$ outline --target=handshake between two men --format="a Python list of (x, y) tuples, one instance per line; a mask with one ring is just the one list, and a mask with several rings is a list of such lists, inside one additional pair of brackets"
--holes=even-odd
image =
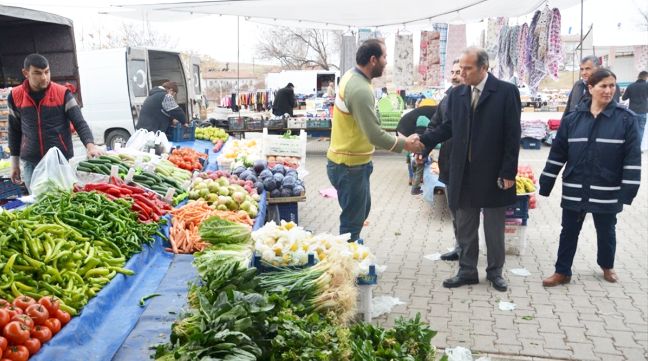
[(405, 144), (404, 149), (407, 151), (414, 153), (421, 153), (425, 149), (425, 145), (420, 141), (420, 136), (416, 133), (413, 134), (405, 138)]

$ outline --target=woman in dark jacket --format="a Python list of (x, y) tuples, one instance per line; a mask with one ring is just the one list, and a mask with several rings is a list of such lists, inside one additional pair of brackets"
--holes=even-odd
[(592, 213), (597, 235), (598, 252), (596, 261), (603, 270), (604, 279), (609, 282), (615, 282), (619, 279), (613, 269), (616, 245), (615, 227), (618, 213), (622, 211), (623, 204), (630, 205), (639, 188), (641, 167), (640, 141), (636, 116), (633, 112), (617, 104), (613, 99), (616, 87), (616, 77), (610, 70), (602, 69), (595, 72), (588, 80), (588, 86), (592, 98), (564, 117), (552, 146), (546, 165), (540, 177), (540, 195), (549, 196), (560, 170), (565, 167), (562, 177), (563, 193), (561, 203), (563, 210), (558, 257), (553, 275), (543, 280), (543, 286), (548, 287), (571, 282), (571, 268), (576, 250), (579, 235), (586, 213)]

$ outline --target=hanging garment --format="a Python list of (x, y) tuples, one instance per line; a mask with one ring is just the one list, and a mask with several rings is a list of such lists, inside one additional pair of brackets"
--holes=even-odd
[(558, 8), (554, 8), (552, 11), (552, 16), (549, 27), (548, 39), (547, 64), (549, 74), (554, 80), (558, 79), (559, 73), (559, 65), (563, 62), (564, 56), (561, 37), (560, 35), (561, 29), (561, 15)]
[(356, 38), (354, 34), (347, 35), (342, 35), (342, 42), (340, 60), (340, 74), (344, 74), (348, 70), (352, 68), (356, 65), (355, 59), (356, 51), (357, 51)]
[(421, 75), (423, 84), (427, 86), (432, 86), (434, 80), (439, 78), (438, 74), (434, 74), (435, 71), (438, 71), (440, 62), (438, 45), (439, 43), (438, 39), (440, 35), (438, 32), (430, 31), (421, 31), (419, 72)]
[(394, 59), (393, 75), (392, 80), (395, 86), (400, 87), (408, 87), (413, 85), (413, 38), (412, 34), (397, 34), (395, 41)]
[(435, 23), (432, 28), (439, 33), (439, 43), (438, 47), (439, 51), (440, 66), (440, 70), (438, 74), (438, 80), (434, 79), (434, 83), (436, 87), (442, 85), (443, 77), (445, 73), (446, 65), (447, 43), (448, 37), (448, 33), (449, 25), (444, 23)]
[(525, 79), (527, 73), (526, 68), (527, 44), (527, 39), (529, 27), (525, 22), (521, 27), (518, 37), (517, 44), (518, 48), (517, 55), (517, 68), (516, 68), (518, 76), (521, 80)]
[(490, 59), (495, 59), (497, 53), (498, 47), (499, 33), (501, 29), (504, 25), (508, 23), (508, 19), (503, 17), (496, 18), (489, 18), (487, 28), (485, 42), (485, 48), (488, 54)]
[(648, 69), (648, 45), (642, 45), (638, 46), (633, 46), (634, 60), (634, 64), (636, 71), (640, 71)]
[(467, 47), (466, 32), (466, 24), (461, 24), (459, 25), (449, 25), (448, 29), (448, 33), (446, 49), (445, 64), (445, 70), (442, 74), (442, 79), (449, 79), (449, 72), (452, 67), (453, 61), (461, 56), (461, 52)]

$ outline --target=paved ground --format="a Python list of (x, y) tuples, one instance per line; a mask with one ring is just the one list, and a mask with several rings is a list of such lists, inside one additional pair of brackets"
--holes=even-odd
[[(572, 284), (545, 290), (541, 284), (542, 278), (552, 273), (557, 250), (561, 210), (559, 206), (560, 185), (549, 198), (538, 197), (538, 209), (531, 210), (527, 231), (528, 246), (523, 256), (507, 256), (504, 272), (510, 286), (506, 293), (495, 292), (485, 280), (485, 256), (480, 257), (481, 284), (449, 290), (442, 287), (442, 281), (456, 273), (456, 263), (423, 259), (424, 255), (446, 251), (454, 242), (445, 198), (437, 195), (433, 206), (418, 196), (410, 196), (404, 156), (380, 152), (375, 157), (372, 179), (372, 210), (362, 236), (387, 269), (380, 279), (374, 295), (390, 295), (400, 298), (407, 305), (397, 306), (390, 315), (375, 319), (378, 324), (390, 325), (400, 316), (413, 316), (419, 311), (438, 333), (432, 342), (439, 348), (464, 346), (479, 354), (487, 354), (494, 360), (646, 360), (648, 356), (648, 188), (643, 184), (633, 205), (619, 215), (617, 229), (618, 242), (615, 268), (621, 280), (618, 284), (610, 284), (604, 281), (596, 260), (596, 242), (594, 226), (590, 216), (586, 219), (574, 264)], [(322, 198), (317, 191), (330, 186), (325, 170), (327, 141), (312, 140), (308, 146), (307, 167), (310, 173), (307, 179), (307, 202), (299, 205), (299, 223), (312, 231), (337, 233), (339, 212), (338, 201)], [(549, 150), (546, 146), (539, 150), (522, 150), (519, 163), (531, 165), (537, 176), (544, 165)], [(515, 311), (500, 311), (497, 305), (500, 300), (510, 301), (518, 305)], [(527, 277), (514, 276), (508, 269), (524, 267), (532, 273)], [(648, 165), (648, 156), (643, 155), (643, 163)], [(644, 184), (648, 177), (644, 170)]]

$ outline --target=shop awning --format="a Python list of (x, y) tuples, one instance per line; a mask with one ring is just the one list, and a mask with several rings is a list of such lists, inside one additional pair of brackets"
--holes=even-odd
[[(166, 21), (187, 20), (193, 16), (208, 15), (226, 15), (243, 16), (252, 21), (273, 22), (283, 25), (290, 23), (306, 26), (337, 28), (381, 27), (424, 24), (432, 22), (460, 23), (477, 21), (484, 18), (501, 16), (512, 17), (528, 15), (545, 4), (546, 0), (525, 1), (513, 0), (465, 0), (443, 1), (404, 0), (398, 1), (370, 0), (304, 0), (300, 1), (288, 0), (216, 0), (183, 2), (173, 1), (117, 5), (109, 14), (152, 21)], [(579, 0), (555, 0), (550, 3), (551, 7), (565, 8), (579, 3)]]

